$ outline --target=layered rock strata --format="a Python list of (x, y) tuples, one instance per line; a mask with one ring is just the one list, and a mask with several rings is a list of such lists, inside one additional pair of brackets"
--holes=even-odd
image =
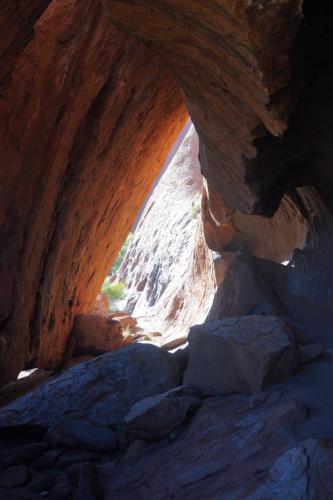
[(103, 280), (122, 244), (174, 141), (185, 123), (186, 113), (180, 94), (160, 57), (135, 40), (130, 39), (110, 25), (104, 16), (99, 2), (91, 0), (84, 3), (74, 0), (68, 2), (37, 0), (27, 6), (2, 3), (0, 9), (1, 39), (1, 76), (0, 129), (1, 133), (0, 212), (0, 327), (0, 382), (14, 378), (21, 369), (30, 365), (51, 368), (59, 366), (75, 316), (90, 310)]

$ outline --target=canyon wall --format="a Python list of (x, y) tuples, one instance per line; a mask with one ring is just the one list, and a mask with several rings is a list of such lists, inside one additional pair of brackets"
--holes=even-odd
[(212, 254), (206, 245), (203, 233), (201, 214), (202, 179), (198, 157), (198, 137), (192, 124), (174, 156), (165, 169), (146, 205), (135, 230), (124, 261), (116, 276), (125, 283), (127, 293), (125, 309), (139, 319), (139, 323), (151, 331), (160, 331), (163, 335), (163, 342), (176, 337), (186, 336), (191, 325), (204, 321), (210, 306), (215, 288), (215, 274)]
[(28, 3), (0, 3), (1, 40), (1, 73), (0, 128), (1, 132), (0, 211), (0, 324), (1, 328), (0, 357), (0, 382), (13, 378), (26, 366), (59, 367), (74, 317), (90, 309), (106, 274), (121, 246), (174, 141), (185, 123), (187, 115), (180, 93), (160, 58), (140, 43), (127, 37), (111, 26), (104, 16), (99, 2), (71, 0), (36, 1)]

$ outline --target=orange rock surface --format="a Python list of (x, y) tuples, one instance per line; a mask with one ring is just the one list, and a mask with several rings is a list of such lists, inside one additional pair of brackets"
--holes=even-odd
[(0, 322), (1, 328), (0, 357), (0, 382), (12, 379), (25, 365), (53, 368), (59, 366), (75, 316), (90, 311), (105, 275), (122, 244), (140, 207), (188, 115), (179, 92), (160, 57), (135, 40), (130, 39), (112, 27), (104, 15), (98, 2), (71, 0), (65, 1), (31, 1), (29, 5), (15, 10), (14, 5), (2, 2), (0, 8), (0, 25), (7, 27), (0, 37), (1, 68), (0, 133), (1, 137), (0, 206)]

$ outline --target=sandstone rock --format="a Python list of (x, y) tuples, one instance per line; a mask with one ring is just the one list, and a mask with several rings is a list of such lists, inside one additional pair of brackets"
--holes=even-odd
[(119, 312), (119, 311), (110, 314), (110, 318), (115, 321), (119, 324), (121, 328), (126, 329), (124, 328), (128, 328), (131, 330), (136, 328), (137, 322), (136, 318), (132, 317), (132, 316), (125, 312)]
[(40, 469), (52, 467), (54, 466), (56, 462), (59, 457), (63, 452), (63, 450), (57, 449), (52, 449), (47, 451), (43, 454), (37, 459), (32, 462), (31, 466), (35, 469)]
[(136, 227), (124, 261), (116, 276), (127, 286), (126, 308), (131, 314), (140, 319), (140, 323), (147, 332), (157, 330), (163, 333), (163, 340), (178, 341), (179, 338), (186, 338), (189, 328), (193, 323), (203, 321), (208, 311), (215, 285), (213, 260), (204, 240), (200, 212), (200, 199), (202, 188), (202, 179), (198, 157), (198, 137), (193, 125), (189, 125), (184, 132), (171, 160), (164, 170), (155, 188), (147, 202)]
[(9, 383), (5, 385), (0, 388), (0, 406), (4, 406), (14, 400), (29, 392), (37, 387), (53, 375), (53, 372), (41, 369), (37, 369), (32, 373), (28, 376)]
[(82, 315), (77, 317), (74, 324), (72, 335), (70, 342), (73, 343), (72, 353), (72, 357), (84, 355), (98, 355), (103, 353), (112, 351), (117, 349), (122, 345), (123, 341), (122, 327), (120, 322), (113, 320), (108, 317), (92, 315)]
[(299, 346), (300, 353), (301, 357), (301, 363), (307, 363), (317, 358), (322, 352), (322, 345), (318, 343), (314, 343), (314, 344), (303, 345)]
[(180, 387), (142, 400), (133, 405), (133, 406), (124, 419), (128, 429), (139, 439), (159, 439), (167, 436), (177, 427), (183, 422), (188, 415), (200, 406), (201, 402), (196, 391), (184, 387)]
[[(34, 358), (37, 367), (49, 369), (59, 368), (75, 316), (90, 313), (104, 279), (123, 243), (173, 143), (187, 120), (187, 113), (180, 92), (161, 58), (139, 42), (128, 37), (113, 27), (104, 14), (99, 1), (87, 0), (84, 5), (76, 1), (34, 0), (17, 8), (13, 3), (2, 2), (0, 9), (1, 96), (0, 127), (2, 165), (11, 165), (1, 169), (0, 230), (1, 249), (0, 320), (2, 326), (0, 349), (0, 384), (12, 380)], [(128, 185), (132, 185), (129, 197)]]
[(92, 425), (99, 426), (109, 426), (121, 421), (134, 403), (141, 399), (170, 389), (179, 385), (180, 379), (178, 366), (171, 355), (161, 349), (149, 344), (135, 344), (77, 365), (33, 391), (0, 410), (0, 425), (8, 425), (28, 423), (38, 423), (48, 427), (59, 423), (64, 417), (68, 417), (86, 421)]
[(46, 448), (46, 444), (42, 442), (43, 443), (32, 443), (24, 445), (19, 447), (11, 448), (7, 449), (6, 451), (1, 453), (0, 463), (5, 466), (17, 465), (30, 463), (37, 458), (44, 452)]
[[(304, 102), (300, 97), (303, 89), (303, 73), (300, 68), (302, 59), (292, 56), (303, 52), (308, 43), (312, 48), (315, 43), (309, 41), (309, 31), (302, 37), (297, 36), (305, 25), (323, 24), (322, 13), (315, 22), (312, 10), (303, 9), (307, 16), (303, 25), (302, 1), (272, 1), (267, 5), (250, 2), (236, 3), (232, 0), (225, 0), (222, 10), (218, 1), (212, 1), (203, 11), (195, 6), (193, 0), (185, 0), (170, 8), (169, 2), (150, 0), (134, 1), (102, 0), (112, 20), (126, 31), (163, 53), (182, 88), (193, 121), (200, 137), (200, 159), (207, 186), (207, 206), (204, 212), (205, 234), (209, 247), (217, 251), (236, 250), (246, 247), (256, 255), (280, 262), (289, 258), (294, 248), (301, 248), (305, 241), (307, 229), (311, 229), (311, 206), (320, 207), (320, 201), (306, 200), (306, 212), (294, 186), (305, 186), (301, 181), (295, 182), (295, 177), (304, 175), (307, 166), (310, 170), (317, 167), (317, 161), (305, 160), (306, 151), (311, 150), (314, 156), (318, 146), (313, 138), (316, 129), (314, 124), (312, 136), (307, 134), (308, 122), (316, 111), (309, 104), (309, 98), (315, 101), (318, 96), (313, 89), (313, 77), (308, 84), (311, 89)], [(319, 43), (318, 51), (313, 48), (307, 56), (315, 63), (317, 54), (324, 49)], [(300, 116), (298, 120), (289, 120), (296, 108)], [(326, 38), (314, 29), (313, 38)], [(271, 218), (286, 192), (279, 211)], [(298, 164), (303, 164), (302, 175), (298, 170)], [(184, 47), (184, 32), (188, 41)], [(328, 21), (325, 30), (330, 31)], [(323, 56), (322, 63), (324, 72), (325, 65)], [(270, 217), (258, 217), (263, 214)]]
[(84, 421), (71, 420), (67, 419), (62, 421), (48, 431), (47, 438), (52, 445), (57, 447), (82, 448), (92, 449), (98, 451), (107, 451), (112, 452), (117, 446), (117, 439), (116, 435), (112, 430), (90, 425)]
[[(248, 406), (248, 397), (239, 395), (205, 398), (202, 405), (194, 415), (185, 431), (178, 435), (176, 440), (164, 442), (161, 446), (148, 447), (130, 460), (122, 456), (115, 466), (110, 465), (110, 477), (103, 479), (105, 497), (121, 499), (140, 497), (152, 499), (157, 498), (189, 498), (197, 500), (205, 498), (216, 500), (223, 498), (246, 498), (269, 479), (269, 471), (280, 457), (289, 449), (298, 446), (291, 431), (294, 425), (303, 425), (306, 421), (306, 411), (297, 403), (284, 396), (274, 402), (266, 401), (260, 407), (249, 411)], [(319, 470), (313, 477), (308, 469), (310, 487), (316, 483), (320, 484)], [(311, 464), (321, 464), (315, 453), (309, 452)], [(330, 466), (326, 462), (322, 469), (327, 474)], [(270, 493), (260, 498), (275, 498)], [(327, 493), (329, 489), (327, 483), (322, 491)]]
[[(251, 314), (282, 315), (285, 311), (274, 289), (274, 283), (270, 282), (258, 266), (256, 258), (245, 252), (238, 252), (229, 258), (229, 264), (223, 281), (218, 288), (214, 298), (212, 306), (207, 317), (207, 321), (213, 321), (227, 317), (233, 317)], [(267, 262), (273, 269), (275, 264)]]
[(99, 453), (95, 451), (86, 449), (75, 449), (66, 451), (60, 455), (56, 462), (57, 467), (61, 469), (67, 469), (71, 470), (71, 466), (89, 462), (93, 462), (98, 460)]
[(100, 486), (97, 474), (96, 467), (92, 464), (82, 464), (80, 471), (78, 486), (73, 496), (74, 500), (90, 500), (103, 499), (103, 495)]
[(291, 332), (287, 325), (279, 318), (272, 316), (258, 316), (254, 315), (237, 318), (230, 318), (194, 327), (190, 330), (189, 339), (189, 362), (184, 377), (184, 383), (202, 390), (206, 394), (226, 394), (235, 392), (248, 393), (260, 392), (264, 386), (286, 379), (294, 373), (299, 363), (300, 356)]
[(245, 498), (248, 500), (259, 500), (266, 497), (273, 498), (288, 498), (294, 500), (302, 500), (308, 497), (310, 490), (312, 498), (329, 498), (330, 494), (330, 489), (333, 485), (332, 477), (329, 477), (329, 462), (333, 457), (333, 450), (330, 444), (316, 439), (307, 439), (296, 446), (289, 449), (278, 458), (269, 471), (267, 482), (250, 495)]
[(97, 297), (93, 308), (91, 312), (91, 314), (93, 314), (99, 316), (108, 317), (109, 315), (109, 301), (108, 296), (104, 292), (100, 292)]
[(0, 474), (0, 486), (6, 488), (11, 488), (23, 485), (27, 481), (28, 475), (28, 467), (25, 465), (18, 465), (10, 467), (1, 473)]

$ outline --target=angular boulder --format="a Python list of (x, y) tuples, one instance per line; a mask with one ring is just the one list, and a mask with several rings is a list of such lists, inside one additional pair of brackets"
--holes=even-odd
[(74, 357), (84, 355), (98, 355), (115, 350), (122, 346), (124, 338), (122, 333), (123, 329), (121, 323), (108, 317), (107, 317), (91, 314), (87, 315), (81, 315), (76, 318), (71, 337), (67, 356)]
[(218, 321), (194, 327), (190, 330), (189, 339), (189, 364), (184, 376), (184, 384), (198, 388), (206, 395), (214, 395), (234, 393), (244, 393), (249, 394), (259, 392), (264, 386), (287, 378), (294, 373), (299, 363), (300, 355), (291, 331), (285, 323), (278, 317), (253, 315), (236, 318), (228, 318)]
[(80, 448), (86, 448), (98, 451), (111, 451), (117, 448), (117, 435), (110, 429), (93, 426), (83, 421), (65, 419), (54, 427), (50, 429), (47, 435), (47, 439), (52, 445), (57, 447)]
[(198, 392), (185, 387), (180, 386), (167, 392), (143, 399), (135, 404), (133, 406), (124, 419), (128, 429), (138, 438), (143, 439), (157, 439), (165, 437), (183, 422), (188, 415), (190, 413), (200, 406), (201, 402), (198, 396)]
[(33, 391), (0, 410), (0, 425), (12, 425), (32, 423), (37, 423), (48, 427), (56, 425), (65, 418), (84, 420), (92, 425), (99, 426), (106, 426), (115, 425), (123, 419), (134, 403), (144, 398), (172, 389), (180, 384), (180, 376), (178, 366), (172, 355), (155, 346), (147, 344), (135, 344), (123, 348), (115, 352), (103, 355), (91, 361), (78, 364), (64, 373), (48, 381)]

